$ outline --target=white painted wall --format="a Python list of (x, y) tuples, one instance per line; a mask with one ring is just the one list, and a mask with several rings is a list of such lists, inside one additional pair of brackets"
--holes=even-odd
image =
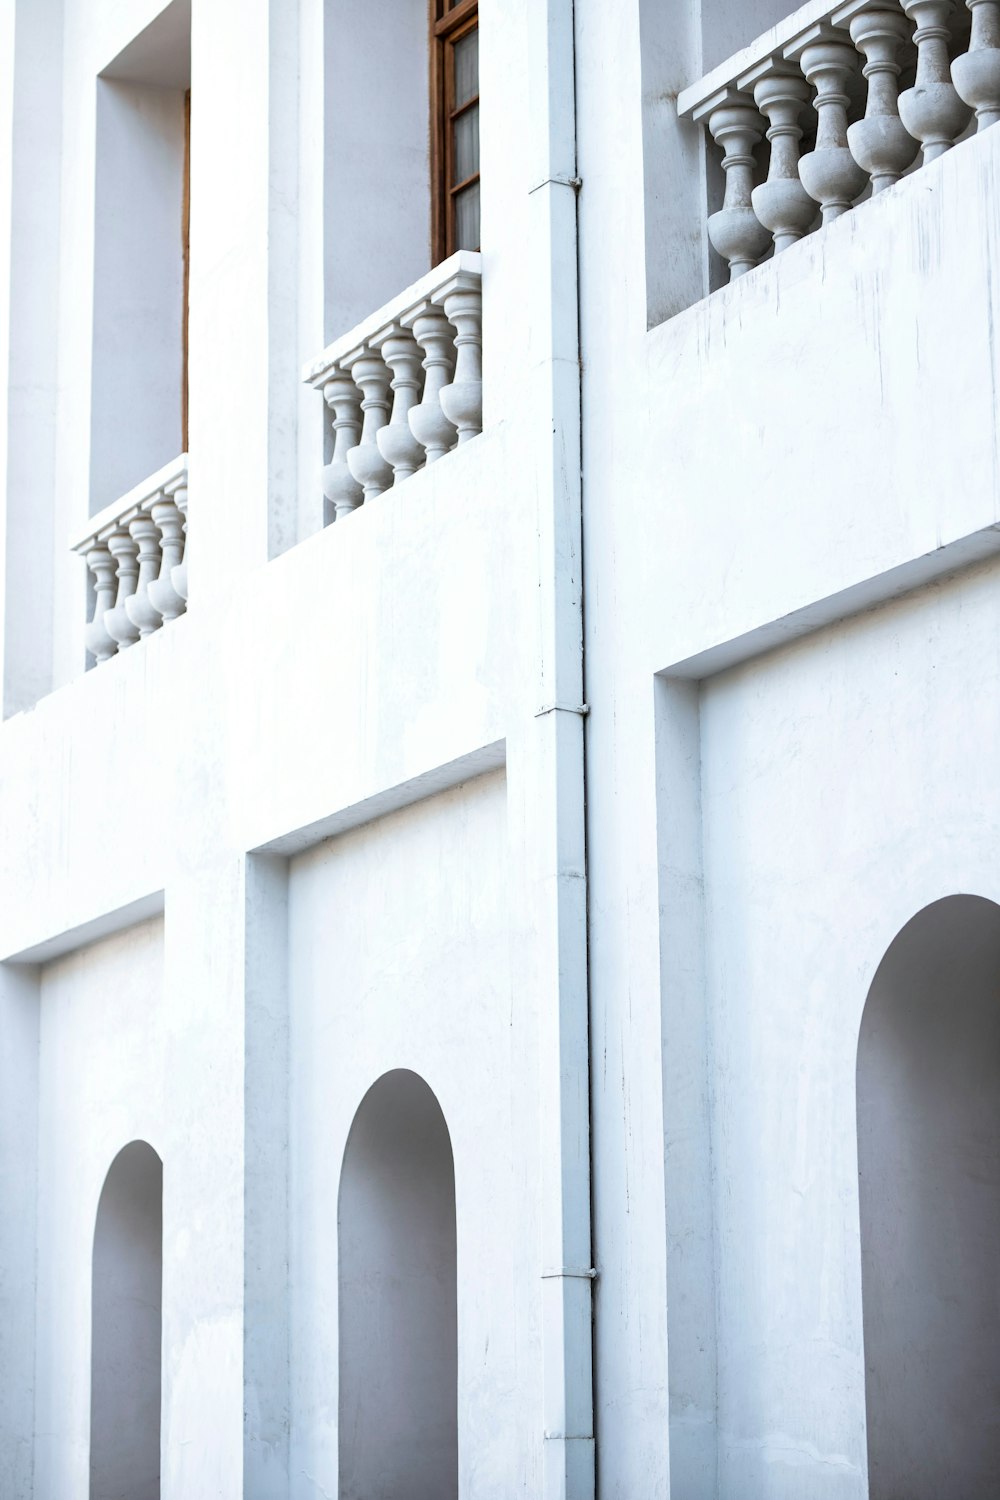
[[(486, 430), (480, 439), (342, 527), (317, 532), (322, 403), (298, 383), (300, 365), (323, 345), (322, 84), (315, 5), (214, 1), (192, 9), (191, 611), (134, 652), (83, 675), (83, 565), (54, 551), (53, 692), (0, 736), (0, 953), (43, 965), (38, 1232), (13, 1246), (22, 1294), (39, 1250), (36, 1500), (83, 1500), (88, 1475), (89, 1250), (100, 1187), (115, 1152), (129, 1139), (148, 1139), (165, 1160), (162, 1496), (274, 1499), (337, 1480), (336, 1320), (317, 1323), (324, 1365), (288, 1314), (289, 1255), (323, 1250), (325, 1296), (336, 1287), (335, 1207), (340, 1159), (352, 1116), (370, 1083), (389, 1068), (412, 1065), (439, 1095), (455, 1146), (459, 1245), (470, 1246), (459, 1309), (461, 1478), (468, 1494), (543, 1493), (571, 1441), (543, 1435), (541, 1267), (561, 1265), (564, 1131), (577, 1202), (587, 1203), (587, 1132), (549, 1086), (542, 1120), (538, 1069), (557, 1082), (563, 1065), (553, 997), (572, 980), (576, 1057), (566, 1091), (586, 1104), (580, 802), (557, 820), (548, 797), (561, 765), (579, 763), (580, 725), (537, 714), (580, 660), (572, 641), (557, 674), (553, 651), (552, 556), (564, 550), (563, 463), (539, 465), (533, 455), (553, 455), (553, 371), (571, 411), (576, 362), (553, 354), (548, 287), (567, 212), (551, 228), (550, 199), (574, 202), (570, 188), (527, 190), (551, 175), (545, 71), (528, 81), (520, 61), (549, 54), (547, 7), (485, 9), (483, 223), (487, 226)], [(98, 78), (163, 11), (155, 0), (66, 0), (57, 358), (52, 527), (57, 539), (89, 513)], [(334, 850), (375, 914), (391, 869), (386, 931), (408, 929), (425, 967), (385, 985), (383, 1019), (355, 1042), (356, 1015), (337, 1012), (342, 1035), (330, 1060), (311, 970), (374, 987), (349, 922), (331, 928), (351, 881), (306, 924), (301, 880), (286, 858), (346, 829)], [(589, 1283), (547, 1282), (550, 1384), (558, 1400), (563, 1296), (589, 1348)], [(310, 1114), (288, 1081), (306, 1067), (309, 1020), (338, 1081)], [(31, 1422), (13, 1388), (4, 1408), (3, 1457), (15, 1473)], [(330, 1174), (326, 1207), (289, 1194), (288, 1141), (295, 1170)], [(412, 60), (391, 90), (409, 108), (425, 76)], [(576, 328), (574, 290), (560, 261), (560, 330)], [(578, 626), (579, 587), (564, 573), (559, 608)], [(589, 1226), (577, 1213), (566, 1253), (584, 1262)], [(5, 1178), (11, 1202), (30, 1204), (31, 1173)], [(327, 1236), (310, 1249), (302, 1224), (322, 1212)], [(33, 1115), (12, 1096), (9, 1115), (24, 1140)], [(573, 1367), (569, 1382), (586, 1397), (590, 1372)], [(310, 401), (317, 442), (300, 442)], [(147, 952), (145, 918), (164, 932)], [(283, 958), (285, 900), (293, 930)], [(509, 118), (537, 123), (512, 136)], [(412, 160), (427, 160), (423, 129)]]
[[(532, 1488), (535, 1458), (511, 1436), (530, 1424), (537, 1397), (538, 1281), (530, 1273), (532, 1244), (517, 1234), (516, 1181), (535, 1172), (511, 1115), (514, 1058), (529, 1039), (532, 1007), (514, 1009), (508, 942), (507, 801), (503, 774), (493, 773), (317, 847), (293, 860), (289, 872), (290, 1137), (292, 1493), (306, 1495), (338, 1492), (338, 1410), (353, 1414), (349, 1453), (357, 1456), (358, 1469), (340, 1473), (345, 1494), (397, 1494), (402, 1455), (395, 1447), (392, 1389), (375, 1328), (360, 1329), (356, 1302), (345, 1347), (338, 1342), (338, 1265), (354, 1280), (356, 1238), (338, 1246), (338, 1193), (342, 1223), (357, 1235), (359, 1185), (353, 1175), (349, 1132), (369, 1087), (387, 1071), (406, 1068), (424, 1080), (439, 1100), (454, 1154), (458, 1279), (458, 1494), (477, 1498)], [(368, 1456), (379, 1414), (365, 1403), (357, 1412), (358, 1386), (340, 1394), (337, 1373), (347, 1359), (363, 1389), (366, 1361), (378, 1361), (385, 1407), (383, 1467), (374, 1472), (357, 1450)], [(415, 1226), (410, 1277), (424, 1264)], [(387, 1244), (369, 1265), (368, 1288), (376, 1267), (394, 1248)], [(419, 1378), (433, 1384), (433, 1356)], [(404, 1361), (403, 1343), (392, 1340), (396, 1358)], [(415, 1485), (421, 1472), (419, 1454), (413, 1461)], [(370, 1350), (358, 1369), (359, 1344)], [(426, 1250), (443, 1256), (446, 1241)], [(409, 1363), (396, 1378), (414, 1378)]]
[(39, 997), (36, 970), (6, 965), (0, 971), (0, 1193), (4, 1210), (0, 1216), (0, 1358), (5, 1377), (0, 1385), (0, 1491), (14, 1495), (32, 1495), (36, 1393), (36, 1236), (38, 1153)]
[[(396, 141), (394, 105), (414, 126), (421, 69), (327, 74), (327, 42), (386, 21), (381, 9), (326, 18), (314, 0), (210, 0), (192, 12), (191, 611), (169, 629), (83, 677), (83, 565), (58, 542), (90, 509), (97, 77), (164, 10), (159, 0), (66, 0), (61, 58), (41, 48), (57, 150), (59, 230), (13, 246), (49, 325), (28, 348), (45, 381), (31, 497), (20, 489), (31, 558), (52, 528), (50, 602), (8, 561), (6, 665), (36, 683), (0, 733), (0, 956), (12, 961), (2, 1066), (21, 1083), (2, 1103), (22, 1148), (2, 1157), (4, 1334), (23, 1371), (0, 1395), (2, 1475), (24, 1485), (34, 1399), (35, 1500), (84, 1500), (88, 1471), (89, 1241), (103, 1176), (122, 1143), (148, 1138), (165, 1160), (163, 1500), (297, 1500), (337, 1488), (336, 1192), (350, 1121), (374, 1078), (410, 1066), (439, 1097), (456, 1152), (460, 1494), (590, 1497), (590, 1259), (594, 1265), (598, 1493), (602, 1500), (862, 1500), (867, 1462), (853, 1071), (862, 1007), (878, 962), (907, 919), (942, 894), (994, 890), (995, 576), (969, 563), (996, 550), (995, 354), (998, 132), (988, 132), (707, 302), (702, 148), (673, 112), (674, 94), (700, 71), (707, 27), (720, 53), (744, 38), (747, 8), (482, 0), (485, 433), (342, 526), (319, 530), (322, 412), (296, 372), (324, 343), (329, 289), (358, 304), (426, 241), (373, 245), (379, 205), (360, 166)], [(851, 613), (956, 567), (956, 579), (852, 624)], [(327, 166), (360, 220), (327, 219)], [(14, 1233), (8, 1204), (30, 1217), (37, 1168), (37, 1235)], [(361, 226), (366, 254), (326, 272)], [(37, 1378), (28, 1314), (37, 1251)], [(398, 170), (412, 187), (424, 137)], [(582, 370), (583, 551), (578, 517)]]
[[(841, 1161), (840, 1120), (852, 1119), (855, 1030), (845, 1055), (842, 1011), (849, 988), (860, 1008), (872, 974), (895, 932), (926, 902), (953, 889), (990, 894), (991, 879), (972, 818), (924, 824), (920, 796), (907, 799), (908, 820), (921, 830), (901, 849), (882, 804), (898, 797), (899, 774), (887, 752), (865, 784), (852, 841), (841, 836), (844, 806), (856, 795), (860, 757), (893, 724), (897, 679), (833, 709), (807, 748), (792, 732), (803, 732), (831, 695), (830, 645), (822, 635), (797, 648), (816, 699), (807, 709), (783, 685), (762, 689), (759, 751), (750, 759), (743, 717), (703, 715), (723, 700), (705, 688), (701, 728), (691, 702), (707, 678), (936, 572), (990, 550), (996, 525), (992, 340), (980, 337), (983, 305), (994, 307), (997, 267), (975, 247), (994, 242), (998, 224), (990, 186), (1000, 139), (984, 135), (740, 281), (701, 301), (705, 191), (696, 135), (670, 121), (674, 91), (700, 74), (694, 7), (640, 7), (647, 53), (624, 10), (580, 0), (577, 6), (598, 1493), (616, 1498), (863, 1495), (866, 1481), (854, 1144), (822, 1210), (800, 1210), (815, 1236), (814, 1261), (786, 1248), (793, 1243), (798, 1161), (816, 1172), (835, 1148)], [(961, 794), (956, 729), (980, 753), (993, 732), (963, 671), (973, 671), (973, 627), (967, 605), (955, 606), (965, 653), (937, 673), (954, 672), (955, 696), (938, 717), (892, 733), (928, 767), (920, 785), (931, 802)], [(899, 629), (901, 691), (917, 699), (935, 593)], [(713, 796), (731, 793), (734, 819), (710, 869), (709, 762), (719, 766)], [(831, 826), (819, 829), (789, 800), (799, 783), (827, 807)], [(711, 1175), (706, 1120), (721, 1122), (730, 1158)], [(827, 1298), (855, 1322), (827, 1344), (823, 1322)], [(791, 998), (823, 989), (809, 1032)], [(734, 944), (760, 942), (760, 970), (750, 979)], [(927, 434), (927, 412), (949, 410), (948, 439)], [(818, 1092), (838, 1073), (838, 1109), (824, 1114)], [(880, 923), (879, 932), (852, 929), (843, 902)], [(926, 895), (901, 888), (932, 868), (939, 885)], [(875, 645), (858, 650), (854, 677), (878, 665)], [(724, 899), (711, 884), (745, 868), (745, 878)], [(707, 1071), (696, 1064), (715, 1036), (724, 1052)], [(816, 901), (797, 861), (815, 858)], [(991, 671), (995, 653), (984, 631), (979, 663)], [(953, 870), (957, 849), (979, 870)], [(796, 1104), (813, 1124), (796, 1135)], [(800, 1058), (810, 1059), (805, 1082), (794, 1087)], [(844, 897), (825, 894), (838, 871)]]
[(59, 319), (59, 280), (63, 254), (59, 208), (60, 148), (62, 129), (62, 0), (21, 1), (5, 6), (5, 57), (8, 65), (9, 147), (0, 184), (10, 216), (0, 268), (3, 288), (5, 423), (2, 466), (4, 586), (3, 717), (31, 706), (52, 684), (55, 548), (55, 461)]
[[(127, 1457), (116, 1422), (101, 1399), (122, 1392), (117, 1351), (133, 1347), (134, 1322), (123, 1323), (111, 1305), (122, 1291), (123, 1266), (135, 1263), (134, 1290), (152, 1303), (154, 1277), (125, 1255), (115, 1276), (108, 1275), (107, 1256), (113, 1253), (112, 1215), (95, 1240), (99, 1203), (113, 1162), (131, 1141), (149, 1142), (172, 1171), (167, 1122), (168, 1093), (163, 1064), (167, 1034), (163, 1002), (163, 921), (156, 918), (43, 966), (40, 979), (38, 1243), (38, 1310), (34, 1500), (111, 1500), (123, 1490), (116, 1455)], [(138, 1211), (133, 1228), (152, 1245), (158, 1184), (147, 1200), (140, 1183), (152, 1185), (138, 1156), (138, 1181), (127, 1171), (115, 1180)], [(94, 1417), (106, 1441), (99, 1446), (101, 1488), (91, 1493), (92, 1357), (96, 1376)], [(163, 1212), (167, 1243), (177, 1243), (168, 1190)], [(134, 1373), (150, 1374), (151, 1343), (136, 1354)], [(92, 1344), (92, 1318), (99, 1319), (106, 1342)], [(125, 1430), (132, 1430), (137, 1410), (117, 1414)], [(170, 1301), (170, 1267), (164, 1274), (164, 1301)], [(164, 1401), (169, 1404), (170, 1378), (164, 1380)]]
[[(996, 894), (992, 852), (1000, 814), (977, 750), (996, 729), (995, 564), (712, 680), (702, 691), (701, 735), (711, 1111), (711, 1158), (716, 1242), (720, 1493), (747, 1496), (865, 1496), (866, 1488), (865, 1394), (854, 1089), (858, 1036), (870, 984), (893, 933), (934, 898), (955, 893)], [(972, 933), (951, 966), (949, 982), (961, 985), (959, 964), (975, 964)], [(964, 722), (961, 747), (952, 738), (956, 711)], [(967, 1088), (991, 1090), (970, 1075)]]

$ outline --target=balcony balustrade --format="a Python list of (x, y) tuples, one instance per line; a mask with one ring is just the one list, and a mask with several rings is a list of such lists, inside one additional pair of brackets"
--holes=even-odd
[[(708, 218), (708, 236), (736, 279), (773, 252), (783, 251), (815, 228), (849, 211), (862, 197), (885, 190), (911, 169), (939, 157), (975, 126), (979, 132), (1000, 121), (1000, 0), (857, 0), (831, 5), (825, 0), (811, 0), (748, 47), (679, 95), (679, 116), (704, 123), (722, 155), (726, 194), (721, 208)], [(756, 150), (766, 135), (771, 149), (766, 177), (759, 181)]]
[(337, 521), (481, 432), (482, 420), (481, 317), (481, 263), (479, 254), (461, 250), (325, 349), (304, 371), (303, 379), (322, 394), (333, 415), (333, 455), (323, 472), (323, 489)]
[(188, 496), (188, 458), (184, 453), (91, 519), (71, 543), (72, 550), (85, 558), (94, 580), (95, 598), (93, 613), (85, 629), (87, 649), (99, 663), (136, 643), (185, 611), (188, 592), (185, 543)]

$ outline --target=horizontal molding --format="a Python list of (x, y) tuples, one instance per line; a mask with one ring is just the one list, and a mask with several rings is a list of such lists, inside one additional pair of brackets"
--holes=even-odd
[(46, 963), (165, 912), (165, 892), (159, 889), (61, 932), (48, 939), (3, 957), (2, 962), (25, 964)]
[(84, 553), (96, 542), (120, 528), (146, 508), (162, 493), (172, 493), (186, 484), (188, 475), (188, 454), (182, 453), (97, 513), (75, 527), (69, 538), (69, 549), (78, 553)]
[(301, 827), (254, 847), (250, 852), (256, 854), (272, 853), (290, 856), (299, 853), (329, 838), (372, 822), (391, 813), (425, 800), (484, 774), (504, 768), (506, 761), (506, 740), (497, 740), (359, 801), (342, 807)]
[(394, 297), (324, 349), (321, 354), (302, 369), (302, 381), (319, 389), (330, 376), (338, 371), (345, 357), (368, 345), (391, 325), (399, 322), (414, 308), (443, 296), (449, 287), (462, 278), (481, 280), (481, 256), (478, 252), (458, 251)]
[(658, 670), (657, 676), (695, 680), (710, 677), (779, 647), (904, 596), (932, 582), (951, 576), (1000, 554), (1000, 522), (958, 538), (927, 553), (765, 623)]

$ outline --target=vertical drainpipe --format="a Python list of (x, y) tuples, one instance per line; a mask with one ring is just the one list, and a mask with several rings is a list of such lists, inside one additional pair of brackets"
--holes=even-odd
[(581, 431), (577, 235), (577, 193), (574, 0), (530, 0), (528, 9), (533, 168), (529, 186), (533, 281), (536, 285), (532, 342), (539, 358), (531, 374), (538, 411), (550, 418), (550, 442), (540, 446), (538, 479), (540, 694), (536, 719), (541, 805), (550, 810), (544, 857), (553, 938), (540, 1021), (542, 1203), (541, 1211), (543, 1378), (543, 1493), (546, 1500), (592, 1500), (595, 1493), (590, 1192), (590, 1111), (584, 753)]

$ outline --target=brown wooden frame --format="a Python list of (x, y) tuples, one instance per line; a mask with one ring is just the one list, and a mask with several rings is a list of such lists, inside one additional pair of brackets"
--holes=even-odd
[(184, 138), (182, 212), (182, 248), (183, 266), (182, 297), (182, 374), (181, 409), (182, 451), (187, 452), (188, 446), (189, 397), (188, 392), (189, 342), (190, 239), (190, 120), (191, 90), (187, 89), (184, 98)]
[(459, 190), (479, 180), (478, 171), (461, 184), (453, 184), (454, 152), (451, 126), (455, 116), (479, 101), (479, 94), (464, 103), (460, 112), (454, 109), (454, 69), (451, 63), (451, 54), (456, 42), (478, 26), (478, 0), (459, 0), (448, 9), (448, 0), (430, 0), (429, 16), (430, 90), (431, 236), (432, 264), (438, 264), (456, 249), (454, 198)]

